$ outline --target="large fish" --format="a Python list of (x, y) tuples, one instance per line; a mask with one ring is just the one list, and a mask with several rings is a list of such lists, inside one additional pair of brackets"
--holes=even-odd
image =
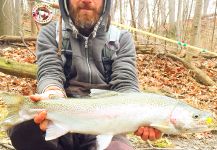
[(141, 93), (137, 92), (133, 93), (121, 93), (110, 91), (98, 90), (94, 90), (93, 94), (88, 98), (70, 98), (66, 99), (62, 98), (58, 99), (43, 100), (38, 102), (33, 102), (27, 97), (22, 97), (22, 96), (15, 100), (2, 96), (0, 103), (2, 110), (8, 110), (7, 116), (0, 116), (0, 118), (6, 118), (0, 123), (1, 127), (10, 127), (14, 125), (33, 118), (35, 114), (43, 110), (47, 110), (47, 118), (50, 122), (46, 131), (45, 140), (51, 140), (57, 138), (69, 132), (75, 133), (90, 134), (97, 135), (98, 146), (98, 150), (102, 150), (106, 148), (114, 135), (136, 131), (141, 126), (151, 126), (167, 134), (191, 133), (196, 132), (201, 132), (211, 130), (210, 126), (215, 122), (212, 113), (200, 110), (180, 101), (166, 96), (149, 93)]

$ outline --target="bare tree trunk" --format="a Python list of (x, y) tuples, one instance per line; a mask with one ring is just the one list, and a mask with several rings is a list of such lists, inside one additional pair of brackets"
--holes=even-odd
[[(136, 27), (136, 23), (135, 14), (135, 10), (133, 8), (133, 0), (129, 0), (131, 12), (132, 25), (135, 29)], [(136, 31), (134, 37), (135, 41), (137, 41), (137, 38)]]
[(201, 0), (197, 0), (196, 2), (196, 6), (195, 8), (193, 21), (192, 30), (191, 45), (198, 46), (199, 48), (200, 44), (200, 35), (201, 23), (201, 19), (202, 11), (203, 1)]
[(175, 7), (176, 9), (175, 4), (175, 0), (171, 0), (167, 1), (169, 2), (169, 31), (173, 34), (174, 34), (175, 28)]
[(20, 33), (19, 33), (21, 30), (21, 0), (15, 0), (14, 3), (15, 3), (12, 10), (13, 15), (13, 19), (12, 17), (13, 21), (12, 21), (13, 23), (13, 35), (20, 35)]
[(191, 18), (192, 9), (193, 9), (194, 0), (191, 0), (190, 7), (188, 13), (187, 21), (188, 20)]
[(9, 0), (5, 1), (0, 0), (0, 12), (1, 10), (0, 15), (0, 35), (13, 35), (13, 25), (11, 16), (13, 16), (12, 11), (13, 1)]
[(214, 40), (216, 27), (217, 16), (216, 18), (217, 12), (217, 2), (216, 0), (215, 8), (215, 12), (214, 15), (215, 13), (214, 20), (214, 25), (212, 33), (211, 46), (210, 45), (211, 48), (209, 49), (213, 50)]
[(159, 1), (160, 5), (160, 9), (161, 19), (161, 24), (164, 24), (166, 21), (166, 3), (165, 5), (166, 1), (165, 0), (161, 0)]
[(122, 1), (121, 0), (119, 1), (120, 13), (120, 23), (122, 24), (123, 23), (123, 19), (122, 14), (123, 16), (122, 9)]
[(181, 26), (182, 28), (181, 24), (182, 18), (181, 19), (182, 15), (182, 2), (184, 1), (180, 0), (178, 2), (178, 11), (177, 16), (176, 31), (176, 36), (178, 41), (181, 41), (182, 39), (181, 30), (182, 32)]
[(182, 15), (183, 21), (186, 20), (187, 20), (189, 7), (189, 0), (183, 0), (183, 14)]
[(145, 21), (144, 22), (145, 18), (145, 12), (146, 8), (145, 5), (145, 1), (143, 0), (139, 0), (139, 7), (138, 16), (139, 20), (138, 18), (139, 22), (138, 20), (138, 26), (142, 29), (144, 29)]
[(111, 5), (111, 14), (110, 12), (111, 16), (111, 20), (114, 20), (114, 15), (116, 10), (117, 0), (113, 0), (112, 2), (113, 2)]
[[(134, 11), (136, 7), (136, 1), (134, 0), (132, 2), (133, 6), (132, 4)], [(135, 15), (135, 10), (134, 12), (134, 17)]]
[[(29, 16), (30, 14), (31, 20), (31, 35), (34, 36), (36, 35), (36, 24), (32, 16), (32, 12), (30, 11)], [(32, 0), (29, 0), (29, 4), (30, 10), (32, 10), (33, 8), (33, 4)]]
[(145, 0), (146, 5), (147, 17), (147, 23), (148, 27), (152, 26), (150, 24), (150, 15), (149, 2), (148, 0)]
[(157, 29), (157, 25), (158, 19), (157, 21), (158, 17), (158, 0), (154, 0), (154, 7), (152, 13), (153, 11), (152, 16), (153, 20), (153, 24), (155, 28), (156, 31)]
[(133, 13), (134, 17), (136, 26), (137, 28), (137, 24), (136, 13), (136, 1), (138, 0), (132, 0), (132, 5), (133, 3), (132, 8), (134, 15)]
[(129, 0), (131, 12), (132, 25), (135, 29), (136, 28), (136, 24), (135, 15), (135, 10), (133, 8), (133, 0)]
[[(202, 11), (203, 1), (201, 0), (197, 0), (196, 3), (195, 9), (194, 11), (194, 15), (192, 27), (191, 42), (190, 41), (191, 45), (196, 46), (198, 46), (199, 48), (200, 44), (200, 35), (201, 23), (201, 19)], [(191, 62), (192, 58), (195, 54), (195, 52), (194, 54), (191, 50), (191, 52), (188, 52), (185, 58), (185, 60), (189, 63)]]
[(190, 20), (193, 7), (193, 4), (194, 0), (185, 0), (186, 4), (185, 2), (184, 5), (185, 11), (183, 11), (183, 20), (184, 24), (183, 22), (183, 28), (182, 26), (184, 33), (184, 37), (183, 37), (185, 40), (186, 36), (190, 35), (187, 33), (189, 32), (184, 32), (190, 28), (189, 26), (189, 22)]
[(21, 0), (11, 1), (13, 0), (7, 0), (3, 1), (1, 0), (0, 3), (0, 35), (19, 35), (19, 33), (21, 26)]
[(204, 0), (203, 14), (203, 16), (207, 15), (208, 5), (209, 7), (209, 1), (211, 0)]
[[(128, 0), (123, 0), (124, 4), (124, 11), (125, 13), (124, 14), (125, 18), (128, 18), (129, 17), (127, 12), (129, 11), (129, 7), (128, 9), (129, 4)], [(126, 19), (124, 19), (124, 23), (128, 20)], [(127, 23), (128, 23), (128, 22), (127, 21)]]

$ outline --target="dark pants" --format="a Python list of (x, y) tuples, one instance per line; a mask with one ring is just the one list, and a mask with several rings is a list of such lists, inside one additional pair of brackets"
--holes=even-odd
[[(45, 141), (45, 133), (40, 130), (38, 125), (37, 125), (31, 120), (18, 125), (9, 130), (9, 136), (11, 140), (12, 144), (15, 148), (17, 150), (95, 150), (96, 148), (96, 136), (91, 135), (75, 134), (71, 134), (69, 133), (57, 139), (50, 141)], [(107, 149), (108, 150), (133, 150), (133, 149), (130, 145), (128, 140), (123, 136), (118, 135), (113, 137), (112, 141)]]

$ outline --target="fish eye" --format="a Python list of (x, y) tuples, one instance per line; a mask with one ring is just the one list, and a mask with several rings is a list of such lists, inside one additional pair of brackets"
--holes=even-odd
[(193, 114), (192, 118), (193, 116), (193, 119), (198, 119), (199, 117), (199, 115), (197, 114)]

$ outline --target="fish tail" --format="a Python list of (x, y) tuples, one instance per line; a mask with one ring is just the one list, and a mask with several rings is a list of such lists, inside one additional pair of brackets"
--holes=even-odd
[(0, 130), (6, 130), (16, 124), (20, 122), (19, 112), (22, 107), (24, 103), (25, 97), (20, 95), (13, 94), (5, 92), (0, 92)]

